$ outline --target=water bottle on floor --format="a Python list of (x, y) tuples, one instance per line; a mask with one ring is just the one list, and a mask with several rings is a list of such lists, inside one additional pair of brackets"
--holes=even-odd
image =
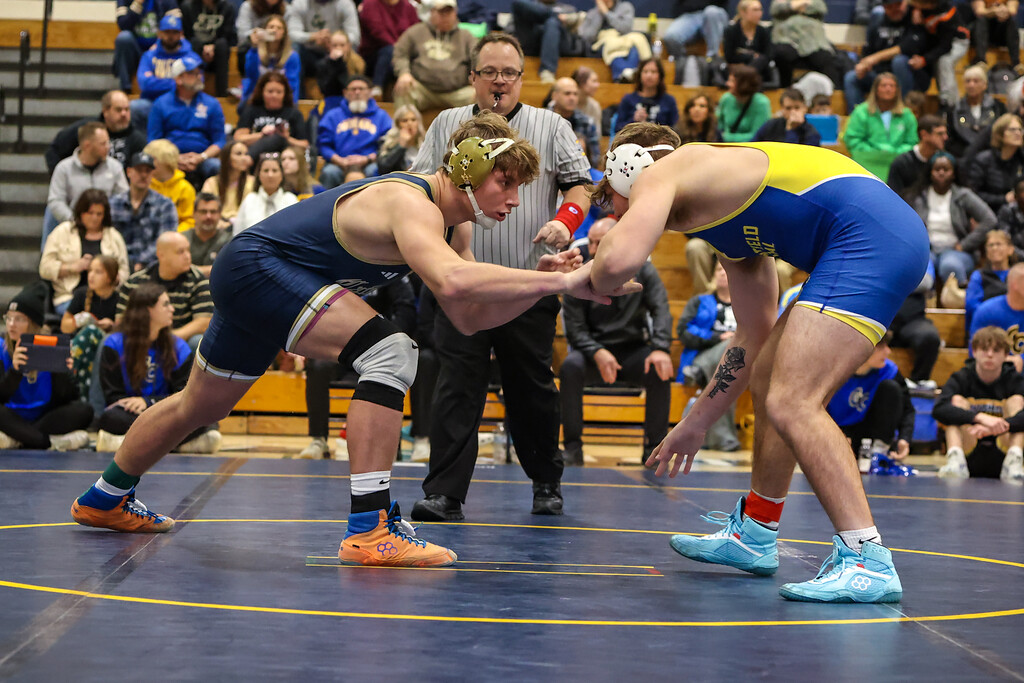
[(861, 474), (867, 474), (870, 469), (872, 458), (872, 439), (868, 438), (863, 438), (861, 440), (857, 458), (858, 462), (858, 468)]

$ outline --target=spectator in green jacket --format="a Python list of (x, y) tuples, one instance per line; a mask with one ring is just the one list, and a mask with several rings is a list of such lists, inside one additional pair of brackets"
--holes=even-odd
[(844, 135), (844, 141), (851, 157), (881, 179), (887, 182), (890, 167), (895, 157), (912, 149), (918, 141), (917, 122), (909, 108), (905, 107), (896, 78), (892, 73), (887, 72), (878, 75), (874, 81), (866, 101), (856, 106), (850, 115)]
[(756, 68), (743, 64), (735, 64), (730, 67), (730, 75), (727, 81), (728, 92), (721, 97), (716, 114), (722, 139), (726, 142), (750, 142), (755, 134), (772, 116), (771, 104), (767, 96), (760, 92), (761, 78)]

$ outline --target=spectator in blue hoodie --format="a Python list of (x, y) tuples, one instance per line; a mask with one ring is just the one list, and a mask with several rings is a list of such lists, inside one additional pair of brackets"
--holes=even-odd
[(148, 117), (154, 101), (162, 95), (175, 89), (175, 81), (171, 73), (172, 63), (188, 54), (198, 57), (191, 49), (191, 44), (183, 36), (183, 27), (180, 15), (167, 15), (159, 23), (158, 39), (142, 56), (138, 66), (137, 81), (141, 96), (131, 102), (132, 125), (141, 131), (146, 132)]
[(203, 91), (203, 63), (201, 58), (193, 52), (174, 62), (170, 73), (176, 88), (157, 99), (152, 108), (148, 123), (148, 140), (168, 139), (180, 150), (179, 167), (193, 185), (200, 186), (205, 179), (218, 173), (220, 168), (219, 152), (226, 142), (224, 113), (218, 100)]
[(350, 78), (344, 92), (344, 98), (339, 106), (329, 111), (320, 121), (318, 133), (319, 152), (326, 162), (320, 176), (320, 183), (328, 189), (348, 181), (375, 174), (375, 164), (379, 142), (392, 126), (392, 121), (389, 115), (381, 109), (370, 95), (371, 82), (367, 77), (358, 75)]
[(117, 0), (115, 15), (119, 33), (115, 40), (114, 49), (113, 72), (119, 80), (121, 90), (130, 93), (132, 84), (132, 74), (136, 71), (143, 53), (157, 41), (158, 26), (164, 17), (182, 17), (175, 0)]

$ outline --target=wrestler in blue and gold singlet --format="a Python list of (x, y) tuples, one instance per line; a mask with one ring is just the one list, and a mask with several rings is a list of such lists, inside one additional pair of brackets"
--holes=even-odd
[[(269, 366), (281, 348), (291, 351), (304, 333), (327, 306), (347, 291), (362, 295), (378, 286), (399, 279), (411, 271), (403, 261), (370, 263), (353, 255), (343, 242), (334, 219), (337, 205), (340, 200), (375, 183), (396, 182), (414, 186), (433, 202), (432, 190), (424, 176), (400, 172), (346, 183), (283, 210), (233, 237), (217, 256), (209, 281), (216, 310), (201, 343), (195, 360), (203, 370), (220, 377), (244, 381), (255, 381)], [(452, 228), (446, 229), (445, 239), (450, 241)]]
[(738, 210), (716, 222), (688, 230), (686, 234), (704, 239), (725, 259), (738, 260), (759, 255), (777, 257), (811, 274), (796, 304), (813, 308), (850, 324), (876, 344), (909, 294), (921, 283), (930, 255), (927, 231), (916, 211), (876, 177), (848, 157), (826, 149), (803, 145), (766, 142), (723, 145), (755, 148), (767, 154), (769, 166), (761, 186)]

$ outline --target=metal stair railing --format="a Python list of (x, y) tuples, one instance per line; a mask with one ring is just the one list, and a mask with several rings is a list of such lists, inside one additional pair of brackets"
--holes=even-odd
[(44, 83), (44, 79), (46, 71), (46, 62), (48, 42), (48, 29), (53, 10), (53, 0), (44, 0), (44, 12), (42, 24), (42, 32), (39, 79), (38, 84), (39, 95), (43, 95), (45, 91)]
[(23, 153), (26, 148), (23, 129), (24, 125), (24, 109), (26, 72), (30, 56), (30, 36), (28, 31), (22, 30), (20, 34), (19, 64), (18, 71), (18, 118), (16, 139), (14, 143), (14, 150), (19, 153)]

